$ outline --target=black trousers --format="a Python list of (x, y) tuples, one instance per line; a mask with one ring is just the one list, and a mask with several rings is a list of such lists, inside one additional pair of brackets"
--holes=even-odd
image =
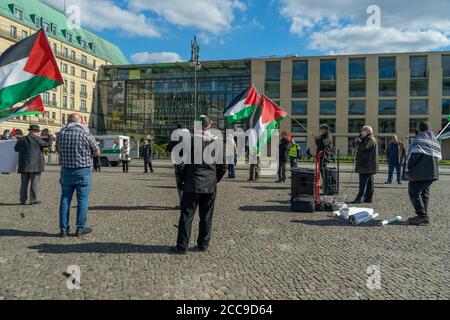
[(408, 189), (409, 197), (417, 215), (421, 217), (427, 217), (428, 213), (427, 212), (429, 200), (429, 193), (430, 187), (434, 180), (427, 180), (425, 181), (421, 181), (409, 182)]
[(123, 172), (128, 172), (129, 166), (129, 161), (123, 160), (122, 161)]
[(287, 161), (279, 161), (278, 168), (278, 177), (279, 181), (285, 181), (286, 179), (286, 169)]
[(374, 192), (374, 174), (359, 174), (359, 192), (355, 200), (357, 201), (361, 201), (368, 202), (372, 201), (373, 196)]
[(100, 157), (93, 157), (93, 164), (95, 172), (100, 172), (101, 170), (101, 164)]
[(149, 171), (153, 173), (152, 161), (151, 158), (147, 158), (149, 159), (144, 159), (145, 174), (146, 173), (148, 172), (148, 168), (149, 169), (151, 170)]
[(30, 203), (36, 202), (37, 200), (38, 187), (41, 175), (41, 173), (21, 173), (20, 199), (20, 203), (25, 203), (27, 201), (28, 197), (28, 187), (30, 184)]
[(200, 193), (189, 193), (183, 192), (181, 202), (181, 213), (178, 226), (177, 246), (182, 249), (188, 249), (191, 234), (192, 224), (197, 207), (199, 207), (199, 215), (200, 219), (199, 224), (199, 230), (197, 244), (200, 247), (208, 247), (211, 236), (212, 226), (212, 222), (216, 193), (198, 194)]

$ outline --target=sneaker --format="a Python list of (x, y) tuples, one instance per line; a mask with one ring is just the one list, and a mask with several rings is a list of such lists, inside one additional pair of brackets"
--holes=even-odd
[(181, 248), (177, 246), (176, 246), (172, 248), (171, 247), (170, 251), (175, 254), (186, 254), (188, 250), (186, 249)]
[(387, 181), (383, 184), (392, 184), (392, 182)]
[(416, 216), (408, 219), (408, 224), (410, 225), (414, 225), (418, 226), (423, 225), (428, 225), (429, 223), (429, 219), (426, 217)]
[(92, 229), (91, 228), (87, 228), (81, 229), (77, 228), (75, 235), (77, 237), (81, 237), (86, 235), (92, 233)]

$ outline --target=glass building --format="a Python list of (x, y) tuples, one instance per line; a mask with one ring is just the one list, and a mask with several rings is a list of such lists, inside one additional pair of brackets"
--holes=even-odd
[(98, 101), (96, 109), (97, 117), (96, 130), (98, 134), (126, 134), (133, 138), (152, 137), (156, 143), (161, 144), (169, 141), (171, 132), (180, 124), (187, 128), (192, 129), (194, 124), (194, 119), (202, 114), (206, 115), (215, 123), (214, 127), (223, 130), (227, 128), (223, 116), (224, 108), (240, 93), (251, 85), (251, 67), (250, 60), (240, 60), (238, 61), (225, 61), (203, 62), (201, 70), (197, 71), (197, 98), (195, 98), (195, 76), (193, 68), (189, 63), (170, 63), (133, 66), (104, 66), (99, 74), (97, 96)]

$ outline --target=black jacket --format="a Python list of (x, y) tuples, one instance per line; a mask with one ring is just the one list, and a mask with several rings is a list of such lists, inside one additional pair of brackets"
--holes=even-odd
[(356, 163), (355, 172), (362, 174), (377, 174), (379, 166), (378, 157), (378, 146), (377, 141), (371, 133), (364, 138), (359, 138), (357, 141), (357, 148)]
[(317, 154), (321, 151), (323, 150), (323, 157), (326, 162), (332, 161), (334, 157), (333, 146), (333, 138), (331, 134), (329, 133), (325, 133), (327, 134), (323, 134), (315, 139), (315, 141), (317, 148)]
[(439, 164), (437, 159), (431, 156), (419, 153), (412, 153), (407, 165), (409, 173), (409, 181), (414, 182), (418, 181), (439, 180)]
[(148, 144), (143, 146), (143, 155), (144, 161), (148, 161), (150, 159), (151, 161), (152, 153), (152, 147), (150, 143)]
[[(222, 159), (221, 163), (205, 163), (204, 158), (201, 164), (194, 164), (194, 138), (193, 136), (191, 146), (191, 162), (183, 165), (182, 172), (181, 181), (183, 185), (183, 191), (187, 193), (216, 193), (217, 189), (217, 184), (223, 177), (226, 172), (226, 168), (224, 159)], [(202, 141), (202, 154), (206, 147), (212, 143), (215, 143), (213, 139), (208, 141)]]
[(22, 138), (16, 143), (14, 150), (19, 153), (18, 169), (18, 173), (37, 173), (45, 171), (45, 167), (44, 156), (42, 152), (42, 148), (49, 147), (50, 144), (39, 137), (30, 134)]
[(279, 147), (279, 161), (282, 162), (287, 162), (288, 160), (288, 156), (290, 148), (290, 145), (288, 139), (284, 138), (280, 140)]

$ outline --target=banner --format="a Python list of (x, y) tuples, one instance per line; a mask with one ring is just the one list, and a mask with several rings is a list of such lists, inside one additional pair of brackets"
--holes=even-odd
[(14, 147), (17, 141), (15, 140), (3, 140), (1, 141), (0, 142), (0, 172), (16, 172), (17, 168), (18, 160), (18, 153), (14, 151)]
[(114, 125), (115, 124), (119, 124), (124, 123), (125, 101), (125, 82), (123, 81), (113, 81), (113, 112), (112, 116)]

